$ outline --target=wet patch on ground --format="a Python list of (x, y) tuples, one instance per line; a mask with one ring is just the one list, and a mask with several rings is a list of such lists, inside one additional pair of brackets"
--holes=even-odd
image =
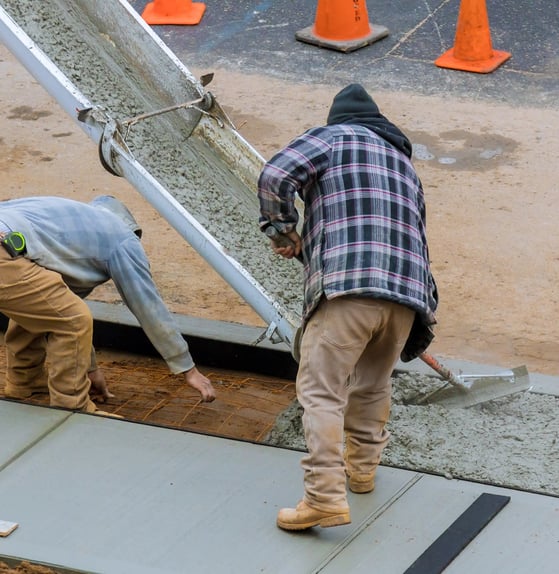
[(26, 105), (22, 105), (11, 109), (7, 119), (20, 119), (26, 121), (35, 121), (42, 118), (52, 115), (52, 112), (44, 110), (39, 110), (35, 109), (30, 106)]
[(484, 171), (505, 163), (510, 166), (512, 156), (519, 144), (515, 140), (496, 134), (473, 133), (465, 130), (456, 129), (443, 132), (437, 135), (425, 132), (407, 132), (413, 143), (413, 160), (430, 162), (443, 169)]

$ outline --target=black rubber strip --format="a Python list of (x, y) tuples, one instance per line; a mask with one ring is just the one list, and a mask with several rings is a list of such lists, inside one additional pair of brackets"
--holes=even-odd
[(436, 541), (406, 570), (404, 574), (440, 574), (502, 509), (510, 500), (510, 496), (505, 496), (483, 493), (470, 506)]

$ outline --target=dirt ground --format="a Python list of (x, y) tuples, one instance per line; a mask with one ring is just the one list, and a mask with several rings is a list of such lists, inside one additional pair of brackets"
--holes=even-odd
[(16, 566), (11, 566), (3, 562), (0, 562), (0, 574), (59, 574), (60, 571), (49, 568), (41, 565), (35, 564), (30, 563), (26, 561), (23, 561)]
[[(436, 340), (430, 350), (437, 355), (509, 367), (526, 364), (530, 371), (558, 375), (559, 333), (558, 249), (559, 231), (556, 224), (559, 208), (553, 194), (557, 192), (558, 139), (549, 137), (551, 126), (559, 124), (559, 112), (539, 109), (517, 109), (490, 103), (453, 101), (377, 91), (365, 82), (383, 112), (406, 132), (414, 144), (416, 166), (425, 187), (428, 213), (428, 230), (433, 268), (441, 296)], [(0, 170), (2, 177), (0, 200), (27, 195), (53, 194), (88, 200), (99, 194), (114, 194), (128, 204), (145, 230), (143, 242), (151, 259), (154, 276), (172, 311), (203, 317), (261, 326), (261, 319), (125, 180), (110, 175), (100, 166), (95, 145), (6, 49), (0, 46), (0, 73), (5, 80), (0, 84)], [(323, 122), (333, 95), (341, 86), (294, 85), (266, 77), (241, 75), (216, 69), (214, 80), (209, 87), (247, 141), (266, 159), (300, 131)], [(120, 300), (110, 284), (98, 289), (91, 298), (108, 301)], [(168, 244), (176, 246), (169, 257)]]

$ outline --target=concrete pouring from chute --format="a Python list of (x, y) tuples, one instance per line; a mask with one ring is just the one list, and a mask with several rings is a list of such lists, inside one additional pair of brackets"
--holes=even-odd
[(256, 182), (264, 160), (239, 134), (213, 95), (203, 87), (211, 78), (211, 73), (198, 80), (152, 31), (127, 2), (110, 0), (65, 2), (19, 1), (7, 0), (0, 8), (0, 39), (38, 81), (98, 146), (101, 164), (111, 173), (125, 178), (169, 223), (239, 294), (269, 326), (261, 336), (275, 343), (284, 342), (290, 347), (299, 321), (301, 272), (296, 266), (280, 260), (270, 249), (258, 228)]

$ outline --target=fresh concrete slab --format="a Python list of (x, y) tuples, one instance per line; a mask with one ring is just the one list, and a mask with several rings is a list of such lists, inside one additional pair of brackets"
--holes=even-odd
[[(420, 474), (384, 468), (379, 479), (379, 492), (373, 497), (360, 498), (353, 510), (353, 523), (345, 527), (327, 530), (318, 529), (301, 536), (283, 532), (274, 525), (279, 506), (295, 504), (303, 492), (298, 452), (74, 413), (70, 418), (0, 473), (0, 497), (5, 515), (19, 522), (20, 528), (3, 542), (0, 554), (102, 574), (196, 572), (308, 572), (343, 549), (365, 524), (413, 485)], [(31, 419), (35, 413), (29, 411), (26, 418)]]
[[(376, 490), (371, 495), (350, 495), (352, 524), (332, 529), (315, 528), (303, 533), (284, 532), (274, 525), (279, 507), (296, 503), (302, 492), (301, 452), (82, 414), (73, 414), (47, 432), (0, 471), (0, 502), (5, 518), (19, 523), (20, 527), (0, 543), (0, 555), (91, 573), (107, 574), (242, 573), (370, 572), (371, 565), (384, 574), (401, 574), (483, 492), (510, 495), (511, 501), (449, 567), (449, 572), (460, 574), (470, 571), (520, 573), (534, 570), (544, 574), (555, 572), (553, 558), (559, 549), (559, 499), (385, 467), (380, 468)], [(42, 421), (50, 409), (3, 402), (2, 421), (18, 419), (13, 436), (22, 443), (28, 428)]]
[(373, 566), (384, 574), (401, 574), (483, 493), (511, 496), (511, 500), (445, 570), (445, 574), (464, 574), (470, 572), (521, 574), (536, 572), (544, 574), (555, 574), (558, 569), (553, 558), (559, 549), (559, 522), (556, 517), (559, 510), (559, 499), (507, 489), (431, 476), (423, 475), (421, 479), (358, 536), (345, 551), (340, 553), (321, 571), (325, 574), (334, 574), (345, 572), (360, 574), (370, 573)]
[[(5, 400), (0, 400), (0, 437), (0, 471), (23, 453), (32, 448), (36, 443), (66, 420), (72, 414), (66, 411), (40, 407), (35, 407), (28, 405), (16, 403)], [(0, 520), (8, 517), (3, 517), (2, 512), (3, 505), (0, 504)]]

